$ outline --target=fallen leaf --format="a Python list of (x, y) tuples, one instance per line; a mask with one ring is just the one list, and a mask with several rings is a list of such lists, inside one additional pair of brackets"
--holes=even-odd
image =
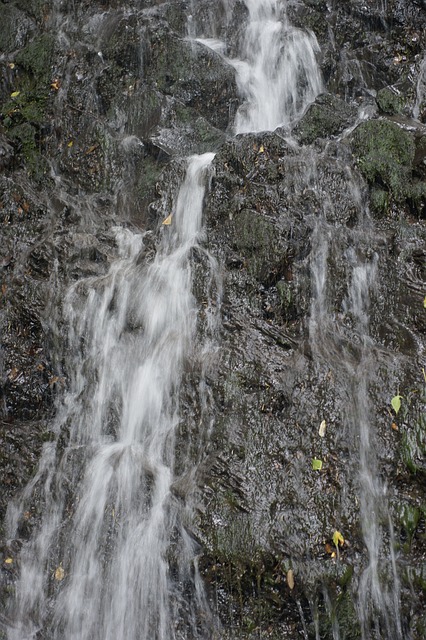
[(164, 221), (163, 219), (162, 225), (171, 225), (172, 219), (172, 214), (170, 214)]
[(336, 547), (341, 546), (344, 544), (344, 538), (340, 532), (336, 530), (333, 535), (333, 539), (332, 537), (333, 542)]
[(10, 95), (11, 98), (17, 98), (21, 92), (19, 91), (13, 91)]
[(63, 568), (60, 563), (60, 565), (56, 568), (54, 575), (55, 579), (58, 581), (60, 581), (64, 579), (65, 575), (64, 569)]
[(322, 467), (322, 460), (318, 460), (318, 458), (313, 458), (312, 461), (312, 469), (315, 471), (321, 471)]
[(73, 142), (72, 140), (68, 142), (67, 146), (70, 148), (73, 146)]
[(9, 565), (13, 563), (13, 558), (9, 557), (8, 557), (6, 558), (5, 558), (4, 562)]
[(423, 305), (425, 309), (426, 307), (426, 295), (424, 298)]
[(11, 62), (9, 63), (8, 64), (9, 68), (13, 70), (15, 67), (15, 63)]
[(19, 371), (16, 367), (13, 367), (9, 373), (8, 377), (10, 381), (12, 381), (16, 379), (18, 375)]
[(91, 153), (97, 149), (99, 145), (98, 143), (95, 144), (90, 146), (85, 153), (86, 155)]
[(391, 427), (394, 431), (399, 431), (399, 429), (398, 425), (394, 422), (392, 422)]
[(326, 422), (327, 421), (323, 420), (322, 421), (319, 428), (319, 434), (322, 439), (325, 435), (326, 429)]
[(294, 573), (292, 569), (289, 569), (286, 577), (287, 583), (291, 591), (294, 587)]
[(56, 91), (58, 91), (61, 85), (60, 80), (56, 78), (55, 78), (51, 84), (51, 88)]
[(261, 144), (258, 151), (259, 154), (262, 153), (266, 152), (265, 151), (263, 144)]
[(401, 400), (402, 396), (398, 395), (397, 395), (393, 397), (391, 401), (392, 408), (394, 409), (396, 415), (397, 415), (400, 409), (401, 405)]
[(334, 552), (333, 548), (328, 541), (325, 545), (325, 549), (326, 553), (331, 554), (335, 553)]

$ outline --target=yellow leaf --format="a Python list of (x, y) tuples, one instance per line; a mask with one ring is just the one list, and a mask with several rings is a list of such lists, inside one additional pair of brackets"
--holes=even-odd
[(294, 587), (294, 574), (292, 569), (289, 569), (286, 577), (287, 583), (291, 591)]
[(172, 220), (172, 214), (170, 214), (162, 223), (162, 225), (166, 225), (166, 226), (171, 224)]
[(73, 142), (72, 140), (68, 142), (67, 146), (70, 148), (73, 146)]
[(258, 154), (259, 153), (264, 153), (265, 151), (263, 144), (261, 144), (259, 148)]
[(20, 91), (16, 91), (12, 92), (10, 96), (11, 98), (15, 98), (19, 96), (20, 95)]
[(326, 429), (326, 422), (327, 421), (323, 420), (322, 421), (319, 428), (319, 434), (322, 439), (325, 435)]
[(60, 565), (56, 568), (54, 575), (54, 576), (57, 581), (61, 581), (64, 579), (65, 575), (64, 569), (63, 568), (60, 563)]
[(321, 471), (323, 464), (322, 460), (318, 459), (316, 457), (312, 459), (312, 469), (314, 470)]
[(341, 546), (344, 544), (344, 538), (340, 532), (336, 530), (333, 535), (333, 542), (336, 547)]
[(6, 558), (5, 558), (4, 562), (9, 565), (13, 563), (13, 558), (9, 557), (8, 557)]
[(425, 309), (426, 307), (426, 295), (424, 298), (423, 305)]

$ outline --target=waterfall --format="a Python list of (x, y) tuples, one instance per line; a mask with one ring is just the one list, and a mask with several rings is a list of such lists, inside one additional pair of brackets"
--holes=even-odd
[[(8, 614), (8, 640), (191, 640), (215, 637), (216, 625), (197, 565), (197, 544), (186, 527), (185, 518), (192, 508), (177, 496), (179, 446), (178, 433), (184, 419), (183, 394), (193, 362), (205, 358), (211, 346), (198, 330), (201, 316), (211, 323), (210, 309), (198, 309), (194, 291), (193, 257), (202, 253), (202, 207), (214, 152), (188, 157), (185, 176), (153, 244), (153, 232), (137, 233), (118, 225), (108, 232), (115, 246), (106, 273), (74, 282), (64, 294), (60, 327), (65, 327), (63, 361), (68, 378), (53, 425), (55, 440), (45, 443), (38, 470), (20, 498), (9, 506), (6, 525), (8, 539), (23, 541), (19, 562), (20, 575)], [(302, 271), (310, 289), (305, 324), (310, 339), (299, 349), (297, 366), (313, 375), (326, 368), (342, 407), (342, 437), (347, 438), (353, 484), (346, 483), (359, 507), (359, 535), (365, 558), (363, 569), (354, 579), (359, 593), (353, 594), (363, 640), (386, 638), (403, 640), (400, 610), (400, 589), (386, 485), (380, 477), (373, 409), (369, 391), (376, 378), (380, 355), (371, 333), (371, 301), (377, 293), (380, 261), (370, 242), (373, 226), (360, 180), (353, 176), (336, 141), (329, 155), (326, 146), (307, 149), (289, 136), (280, 149), (282, 131), (273, 140), (282, 165), (273, 185), (284, 206), (263, 215), (261, 198), (247, 202), (246, 218), (271, 219), (270, 232), (284, 233), (285, 199), (292, 190), (311, 198), (303, 256), (295, 259), (289, 282), (296, 283)], [(313, 33), (290, 24), (287, 0), (244, 0), (247, 18), (237, 52), (227, 55), (227, 43), (212, 37), (196, 38), (234, 68), (240, 104), (229, 130), (238, 135), (293, 128), (324, 87), (316, 59), (320, 48)], [(295, 599), (306, 639), (309, 635), (303, 582), (292, 567), (282, 569), (292, 553), (290, 544), (274, 566), (276, 593)], [(318, 169), (322, 161), (338, 165), (342, 182), (333, 188), (347, 191), (351, 220), (342, 224), (334, 210), (332, 187)], [(150, 117), (175, 102), (187, 118), (199, 116), (196, 107), (173, 96), (173, 84), (167, 76), (168, 93), (161, 96), (157, 85), (146, 88), (156, 94)], [(243, 203), (251, 171), (241, 178), (237, 168), (225, 165)], [(252, 146), (260, 168), (269, 163), (268, 143), (259, 135)], [(187, 39), (195, 40), (197, 0), (190, 0)], [(143, 16), (162, 21), (170, 7), (156, 2)], [(280, 263), (267, 286), (273, 303), (284, 268)], [(425, 91), (422, 63), (413, 115), (418, 117)], [(316, 585), (329, 615), (333, 618), (332, 596), (326, 584)], [(164, 29), (152, 44), (153, 59), (162, 58)], [(31, 505), (40, 510), (29, 536), (26, 522)], [(188, 454), (185, 471), (193, 483), (197, 461)], [(343, 274), (343, 292), (336, 293), (334, 273), (337, 263)], [(330, 627), (334, 640), (346, 638), (335, 616)], [(144, 83), (132, 79), (126, 100)], [(268, 174), (264, 172), (258, 185), (268, 193)], [(278, 472), (284, 464), (274, 456), (272, 439), (270, 455)], [(279, 190), (294, 169), (289, 190)], [(231, 1), (222, 0), (228, 17), (232, 14)], [(215, 260), (205, 251), (211, 272), (216, 268)], [(234, 270), (247, 268), (238, 254)], [(264, 320), (259, 309), (252, 331)], [(289, 351), (297, 351), (298, 338), (290, 341)], [(287, 403), (287, 388), (282, 384), (282, 404)], [(296, 465), (302, 478), (303, 451)], [(259, 567), (257, 590), (265, 575)], [(290, 475), (292, 462), (283, 457)], [(320, 637), (319, 623), (316, 619), (315, 636)], [(115, 129), (122, 136), (125, 124)], [(135, 145), (145, 146), (135, 135)], [(261, 518), (263, 503), (255, 516)]]
[[(184, 367), (194, 348), (197, 314), (193, 293), (189, 258), (199, 239), (206, 174), (214, 153), (189, 158), (186, 177), (180, 189), (170, 226), (163, 226), (163, 237), (152, 262), (146, 267), (137, 264), (144, 246), (144, 236), (119, 228), (114, 231), (119, 254), (104, 277), (87, 279), (72, 286), (64, 298), (64, 316), (69, 329), (68, 343), (70, 383), (56, 422), (57, 442), (47, 444), (37, 475), (25, 492), (20, 503), (9, 509), (9, 537), (15, 537), (19, 522), (34, 491), (42, 491), (44, 511), (39, 531), (25, 546), (21, 555), (21, 572), (15, 608), (10, 617), (16, 621), (8, 636), (12, 640), (35, 637), (41, 629), (44, 637), (66, 640), (171, 639), (177, 626), (179, 584), (192, 580), (190, 567), (183, 567), (175, 585), (167, 555), (171, 553), (172, 539), (181, 526), (171, 493), (175, 454), (175, 431), (180, 419), (179, 396)], [(194, 556), (189, 536), (181, 532), (182, 555), (190, 559)]]
[(288, 126), (300, 117), (308, 104), (312, 102), (322, 89), (321, 75), (315, 58), (319, 50), (317, 40), (313, 34), (294, 27), (289, 23), (286, 13), (286, 3), (281, 3), (276, 0), (265, 0), (261, 2), (254, 0), (245, 0), (249, 13), (249, 20), (244, 39), (241, 59), (230, 61), (237, 71), (237, 83), (244, 101), (237, 113), (235, 124), (235, 133), (257, 132), (264, 130), (273, 130), (280, 126)]
[(295, 27), (289, 22), (287, 15), (287, 3), (276, 0), (246, 0), (248, 19), (239, 58), (229, 58), (225, 57), (226, 44), (214, 38), (197, 38), (197, 41), (223, 55), (227, 61), (235, 68), (238, 90), (243, 101), (237, 112), (233, 128), (235, 134), (275, 130), (278, 126), (288, 127), (297, 122), (307, 107), (323, 89), (321, 75), (316, 59), (319, 49), (318, 43), (314, 34)]
[[(345, 424), (342, 431), (358, 463), (356, 487), (360, 521), (368, 561), (360, 577), (356, 596), (362, 639), (367, 640), (384, 637), (402, 640), (400, 608), (400, 589), (394, 548), (393, 529), (387, 498), (386, 486), (381, 479), (375, 449), (376, 434), (373, 409), (369, 396), (369, 389), (376, 379), (376, 372), (380, 362), (380, 354), (369, 334), (371, 297), (376, 292), (379, 266), (377, 254), (370, 252), (372, 225), (353, 176), (347, 175), (359, 217), (359, 227), (348, 233), (349, 247), (344, 249), (338, 232), (322, 216), (317, 222), (313, 233), (310, 259), (312, 295), (309, 329), (311, 348), (316, 368), (326, 365), (338, 381), (336, 394), (340, 388), (345, 404)], [(341, 304), (343, 315), (339, 318), (333, 308), (332, 292), (333, 268), (337, 255), (344, 250), (347, 267), (347, 293)], [(345, 318), (350, 321), (350, 331), (344, 328)], [(335, 640), (341, 637), (337, 630)]]

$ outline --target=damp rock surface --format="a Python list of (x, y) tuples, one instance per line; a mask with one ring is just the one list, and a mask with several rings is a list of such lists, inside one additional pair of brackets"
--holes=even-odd
[[(188, 364), (177, 441), (175, 498), (192, 507), (188, 530), (199, 545), (198, 563), (210, 608), (217, 620), (210, 638), (310, 638), (361, 638), (359, 588), (369, 559), (361, 520), (365, 457), (360, 422), (366, 422), (375, 456), (369, 467), (387, 488), (388, 512), (394, 525), (383, 532), (379, 554), (385, 568), (379, 578), (385, 591), (393, 579), (387, 556), (393, 548), (400, 580), (401, 638), (425, 638), (426, 533), (425, 311), (426, 101), (426, 7), (408, 0), (289, 3), (289, 17), (296, 28), (312, 30), (319, 43), (324, 91), (307, 109), (294, 128), (233, 136), (233, 121), (240, 102), (234, 71), (222, 53), (188, 39), (187, 34), (226, 41), (228, 57), (237, 56), (248, 11), (242, 2), (94, 2), (14, 1), (1, 3), (0, 68), (0, 325), (3, 339), (0, 354), (0, 521), (5, 519), (7, 506), (33, 477), (42, 448), (52, 445), (51, 418), (70, 377), (63, 342), (62, 299), (69, 284), (106, 274), (118, 251), (111, 228), (118, 225), (149, 232), (140, 261), (149, 264), (183, 176), (184, 155), (216, 151), (205, 205), (204, 245), (220, 266), (221, 286), (208, 278), (209, 262), (201, 253), (193, 255), (194, 291), (200, 304), (198, 327), (200, 336), (212, 331), (207, 300), (215, 287), (220, 319), (210, 360)], [(41, 516), (36, 493), (14, 541), (0, 528), (0, 611), (13, 590), (18, 570), (15, 558)], [(370, 637), (390, 640), (383, 625)], [(366, 371), (368, 389), (362, 392), (357, 382)], [(401, 395), (401, 407), (397, 414), (390, 401)], [(195, 471), (189, 469), (183, 451), (191, 454)], [(0, 615), (0, 639), (9, 622)], [(200, 378), (207, 405), (200, 408)], [(68, 435), (58, 435), (58, 456)], [(138, 325), (129, 318), (129, 333)]]

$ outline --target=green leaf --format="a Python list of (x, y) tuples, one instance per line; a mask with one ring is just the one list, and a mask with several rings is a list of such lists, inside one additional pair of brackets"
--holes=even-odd
[(392, 398), (391, 403), (392, 407), (395, 412), (396, 416), (397, 415), (401, 407), (401, 400), (402, 396), (398, 395), (397, 395)]
[(339, 544), (342, 545), (344, 544), (344, 538), (341, 533), (337, 530), (336, 530), (333, 535), (333, 542), (336, 547), (340, 546), (339, 545)]
[(322, 460), (315, 458), (313, 458), (312, 463), (312, 469), (320, 471), (322, 468), (323, 464)]

